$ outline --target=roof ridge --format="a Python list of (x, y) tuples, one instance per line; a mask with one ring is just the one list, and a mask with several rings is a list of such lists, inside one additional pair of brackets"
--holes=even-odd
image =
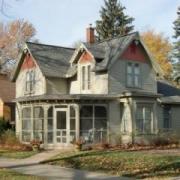
[(33, 44), (37, 45), (48, 46), (53, 47), (62, 48), (66, 49), (75, 50), (75, 48), (68, 47), (55, 45), (47, 44), (39, 43), (27, 41), (26, 43), (29, 44)]
[(127, 36), (134, 34), (136, 34), (140, 32), (136, 31), (128, 34), (123, 35), (119, 35), (115, 37), (105, 39), (101, 41), (93, 43), (96, 44), (94, 45), (100, 44), (104, 42), (116, 39)]

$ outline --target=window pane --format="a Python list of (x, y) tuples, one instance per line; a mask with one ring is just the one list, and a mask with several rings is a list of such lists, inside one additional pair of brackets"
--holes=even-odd
[(83, 66), (82, 69), (82, 88), (84, 91), (85, 87), (85, 66)]
[(29, 107), (25, 108), (23, 108), (22, 113), (22, 118), (30, 118), (31, 116), (31, 108)]
[(144, 108), (145, 114), (145, 119), (144, 132), (146, 133), (150, 133), (151, 131), (151, 119), (152, 119), (151, 115), (152, 111), (150, 107), (146, 107)]
[(70, 130), (75, 130), (75, 119), (72, 119), (71, 117), (70, 122)]
[(134, 76), (134, 83), (135, 87), (140, 87), (140, 85), (139, 76)]
[(91, 83), (91, 66), (88, 66), (88, 89), (90, 89)]
[(103, 130), (107, 129), (107, 119), (100, 119), (96, 118), (95, 121), (95, 128), (96, 130), (105, 129)]
[(107, 112), (105, 107), (103, 106), (95, 106), (95, 117), (105, 117), (106, 119), (107, 115)]
[(72, 106), (70, 106), (70, 117), (75, 117), (75, 108)]
[(31, 130), (31, 119), (25, 119), (27, 120), (22, 120), (22, 130)]
[(127, 85), (131, 87), (133, 86), (133, 76), (129, 74), (127, 76)]
[(127, 72), (128, 74), (132, 74), (132, 64), (130, 63), (128, 63), (127, 68)]
[(43, 108), (41, 107), (35, 107), (34, 110), (34, 118), (43, 118), (44, 114), (43, 113)]
[(48, 143), (53, 143), (53, 132), (48, 132)]
[(171, 128), (171, 116), (170, 112), (171, 110), (171, 106), (167, 105), (165, 105), (163, 110), (164, 122), (164, 128)]
[(57, 129), (66, 129), (66, 112), (64, 111), (57, 111)]
[(134, 71), (135, 75), (139, 75), (140, 73), (139, 64), (135, 64), (134, 69)]
[(43, 130), (43, 119), (35, 119), (34, 122), (34, 130)]
[(81, 110), (80, 111), (80, 116), (83, 117), (92, 117), (93, 115), (93, 106), (82, 106)]
[(30, 142), (31, 138), (31, 133), (26, 131), (22, 131), (22, 141), (25, 142)]
[(48, 118), (53, 118), (53, 107), (50, 107), (48, 110)]
[(48, 130), (53, 130), (53, 119), (48, 119)]
[(82, 131), (85, 130), (91, 130), (93, 127), (93, 120), (91, 119), (81, 119), (80, 122), (80, 126)]
[(136, 128), (138, 132), (143, 132), (143, 107), (137, 107), (136, 114)]

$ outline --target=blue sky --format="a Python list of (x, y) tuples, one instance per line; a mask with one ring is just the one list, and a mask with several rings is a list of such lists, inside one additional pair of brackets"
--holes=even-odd
[[(6, 0), (10, 5), (11, 3), (11, 8), (7, 8), (7, 12), (11, 18), (4, 17), (1, 13), (0, 17), (0, 21), (6, 22), (12, 20), (20, 18), (30, 21), (33, 24), (37, 31), (36, 37), (40, 42), (49, 44), (69, 46), (75, 42), (79, 40), (85, 40), (85, 30), (91, 22), (93, 24), (99, 17), (99, 12), (100, 8), (103, 4), (103, 0), (23, 0), (16, 2), (16, 0)], [(180, 0), (121, 0), (121, 2), (126, 8), (126, 13), (131, 16), (135, 18), (134, 24), (135, 26), (135, 30), (144, 31), (150, 28), (154, 29), (158, 32), (163, 32), (167, 36), (171, 38), (173, 34), (172, 23), (176, 18), (176, 13), (178, 5), (180, 5)]]

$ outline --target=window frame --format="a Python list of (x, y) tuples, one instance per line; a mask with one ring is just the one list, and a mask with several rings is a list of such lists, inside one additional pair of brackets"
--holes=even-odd
[[(33, 123), (32, 125), (32, 120), (31, 113), (32, 115), (32, 110), (31, 106), (26, 106), (28, 107), (23, 107), (21, 111), (21, 136), (22, 142), (30, 142), (32, 137), (32, 129)], [(23, 122), (25, 121), (29, 121), (30, 125), (31, 126), (27, 129), (24, 129), (23, 126)], [(24, 109), (29, 109), (30, 116), (28, 117), (24, 117), (23, 114), (23, 110), (26, 110)], [(29, 140), (24, 140), (23, 135), (23, 133), (28, 133), (29, 135)]]
[(35, 71), (33, 68), (32, 70), (28, 70), (26, 73), (26, 77), (25, 88), (25, 93), (27, 94), (34, 93), (35, 85)]
[(91, 88), (91, 64), (87, 64), (85, 65), (81, 65), (81, 79), (80, 77), (81, 81), (81, 90), (84, 91), (89, 91)]
[[(170, 105), (164, 105), (163, 110), (163, 128), (168, 130), (171, 129), (172, 129), (172, 118), (171, 114), (172, 108)], [(165, 117), (165, 115), (168, 115), (168, 117)], [(166, 113), (168, 114), (165, 114)]]
[[(154, 125), (155, 122), (154, 121), (154, 111), (153, 104), (147, 103), (148, 104), (144, 103), (137, 103), (136, 106), (135, 122), (136, 132), (139, 134), (153, 134), (155, 132), (154, 127), (155, 123)], [(146, 125), (146, 121), (148, 120), (146, 117), (146, 108), (149, 108), (151, 110), (150, 114), (151, 112), (150, 127), (149, 132), (147, 132), (146, 128), (145, 130)], [(138, 108), (142, 108), (142, 117), (141, 119), (139, 118), (138, 120), (137, 116)], [(142, 123), (142, 129), (138, 128), (140, 129), (137, 129), (137, 125), (138, 123)]]
[[(133, 88), (142, 88), (142, 84), (141, 73), (142, 75), (141, 70), (141, 64), (136, 62), (127, 62), (126, 65), (126, 87)], [(137, 72), (135, 70), (137, 65), (139, 73), (135, 73)], [(131, 73), (128, 72), (128, 68), (131, 67)], [(130, 77), (132, 84), (129, 84), (129, 77)], [(136, 77), (138, 79), (138, 83), (136, 86)], [(130, 65), (132, 66), (129, 66)]]
[[(92, 107), (92, 115), (87, 117), (83, 116), (85, 117), (81, 116), (81, 112), (80, 115), (80, 133), (82, 133), (82, 134), (86, 131), (88, 131), (89, 136), (91, 133), (91, 139), (90, 141), (94, 142), (95, 140), (95, 135), (96, 135), (95, 133), (99, 132), (103, 133), (105, 132), (107, 136), (108, 130), (108, 118), (109, 120), (108, 116), (109, 118), (108, 105), (106, 104), (82, 104), (80, 108), (80, 112), (81, 110), (81, 108), (85, 106), (89, 106)], [(96, 106), (100, 106), (105, 108), (106, 112), (106, 117), (96, 117), (95, 114), (95, 108)], [(91, 125), (92, 129), (84, 130), (82, 128), (81, 122), (84, 120), (90, 120), (91, 118), (92, 126)], [(95, 121), (97, 120), (105, 120), (106, 122), (106, 128), (104, 128), (96, 129), (95, 125)]]

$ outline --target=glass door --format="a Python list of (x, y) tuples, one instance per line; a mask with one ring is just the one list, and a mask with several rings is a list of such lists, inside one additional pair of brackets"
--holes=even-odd
[(55, 115), (56, 113), (55, 121), (56, 119), (55, 128), (55, 142), (58, 144), (66, 144), (67, 142), (67, 134), (68, 136), (67, 132), (68, 134), (67, 129), (67, 109), (57, 109)]

